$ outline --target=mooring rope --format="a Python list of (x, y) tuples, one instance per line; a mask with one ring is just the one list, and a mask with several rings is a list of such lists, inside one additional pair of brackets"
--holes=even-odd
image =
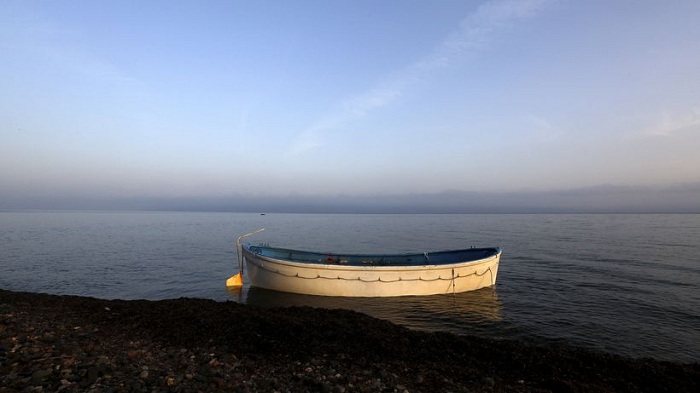
[(243, 271), (243, 262), (242, 245), (241, 240), (246, 237), (254, 235), (265, 230), (265, 228), (260, 228), (256, 230), (238, 237), (236, 242), (238, 262), (239, 262), (239, 273), (242, 277)]

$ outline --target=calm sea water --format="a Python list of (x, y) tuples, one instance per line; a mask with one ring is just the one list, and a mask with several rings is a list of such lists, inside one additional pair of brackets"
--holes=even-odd
[[(361, 215), (113, 212), (0, 212), (0, 289), (80, 295), (111, 299), (155, 299), (194, 297), (237, 301), (264, 307), (298, 305), (354, 309), (417, 329), (442, 330), (487, 337), (521, 339), (544, 343), (563, 343), (630, 356), (685, 362), (700, 362), (700, 215), (583, 215)], [(500, 246), (504, 249), (496, 288), (455, 295), (380, 299), (351, 299), (290, 295), (250, 288), (235, 292), (226, 291), (225, 280), (237, 271), (235, 237), (263, 226), (267, 230), (251, 240), (286, 247), (324, 251), (359, 252), (403, 252), (463, 248), (471, 246)]]

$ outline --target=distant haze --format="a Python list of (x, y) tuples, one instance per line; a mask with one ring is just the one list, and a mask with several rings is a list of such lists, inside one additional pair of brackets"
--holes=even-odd
[(68, 197), (47, 199), (40, 197), (9, 200), (0, 209), (30, 209), (155, 210), (281, 213), (700, 213), (700, 183), (666, 188), (604, 186), (580, 189), (553, 191), (522, 191), (503, 193), (449, 191), (433, 194), (371, 195), (357, 196), (340, 195), (332, 196), (292, 195), (284, 196), (253, 196), (158, 198), (88, 198)]
[(700, 212), (700, 1), (560, 1), (556, 0), (422, 1), (83, 1), (8, 0), (0, 2), (0, 209), (122, 209), (335, 212)]

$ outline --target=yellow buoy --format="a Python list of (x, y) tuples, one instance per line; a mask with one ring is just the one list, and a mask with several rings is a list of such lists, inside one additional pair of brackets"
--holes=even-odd
[(238, 287), (243, 286), (243, 282), (241, 274), (239, 273), (227, 279), (226, 284), (227, 287)]
[(237, 288), (243, 286), (243, 280), (242, 276), (243, 272), (242, 246), (241, 241), (244, 237), (250, 236), (258, 233), (265, 230), (261, 227), (260, 229), (238, 237), (236, 244), (237, 248), (236, 249), (238, 257), (239, 267), (239, 273), (227, 279), (226, 284), (227, 288)]

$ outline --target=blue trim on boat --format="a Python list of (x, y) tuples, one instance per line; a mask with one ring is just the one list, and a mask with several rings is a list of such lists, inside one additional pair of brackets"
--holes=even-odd
[(265, 257), (299, 263), (318, 264), (329, 264), (353, 266), (413, 266), (454, 264), (480, 260), (498, 255), (501, 251), (500, 247), (480, 248), (473, 248), (460, 250), (440, 251), (421, 253), (393, 254), (345, 254), (314, 252), (264, 246), (256, 246), (249, 244), (244, 244), (245, 249), (251, 253)]

